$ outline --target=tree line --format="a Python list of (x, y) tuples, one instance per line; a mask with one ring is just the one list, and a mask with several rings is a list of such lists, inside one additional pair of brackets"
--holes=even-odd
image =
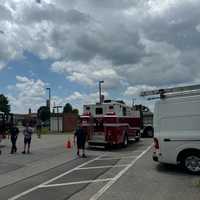
[(6, 113), (4, 114), (9, 114), (10, 112), (10, 107), (8, 98), (2, 94), (0, 94), (0, 111)]
[[(43, 122), (48, 121), (50, 118), (50, 114), (51, 116), (49, 108), (46, 106), (41, 106), (37, 111), (37, 115), (38, 119), (39, 119)], [(0, 94), (0, 111), (6, 114), (7, 116), (10, 113), (11, 109), (8, 98), (2, 94)], [(78, 116), (79, 114), (79, 110), (75, 108), (74, 109), (70, 103), (66, 103), (64, 107), (63, 108), (63, 113), (72, 113)], [(54, 113), (54, 110), (53, 111)]]
[[(41, 106), (38, 110), (37, 112), (38, 116), (39, 119), (44, 122), (49, 120), (50, 118), (50, 111), (48, 107), (46, 106)], [(79, 114), (79, 110), (75, 108), (74, 109), (70, 103), (66, 103), (63, 109), (63, 113), (72, 113), (78, 116)], [(54, 107), (53, 109), (53, 113), (55, 113)]]

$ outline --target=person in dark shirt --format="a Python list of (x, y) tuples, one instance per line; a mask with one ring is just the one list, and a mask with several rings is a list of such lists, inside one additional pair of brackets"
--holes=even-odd
[(86, 136), (86, 132), (83, 128), (81, 122), (75, 132), (74, 137), (74, 141), (76, 141), (77, 145), (77, 155), (80, 156), (80, 149), (82, 149), (82, 157), (85, 158), (86, 158), (85, 151)]
[(17, 143), (17, 138), (19, 133), (19, 129), (13, 124), (13, 126), (12, 124), (9, 131), (10, 133), (12, 146), (11, 149), (11, 154), (16, 153), (17, 152), (16, 141)]

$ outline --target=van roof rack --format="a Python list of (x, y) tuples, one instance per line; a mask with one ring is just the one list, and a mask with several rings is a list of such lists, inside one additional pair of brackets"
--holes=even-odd
[(149, 96), (160, 95), (160, 97), (152, 98), (147, 99), (150, 100), (160, 98), (162, 99), (166, 97), (168, 95), (166, 94), (171, 94), (171, 97), (181, 96), (190, 95), (188, 96), (193, 95), (197, 95), (197, 90), (199, 93), (200, 88), (200, 84), (196, 84), (198, 85), (193, 85), (185, 86), (170, 88), (154, 90), (148, 91), (144, 91), (140, 93), (140, 96), (144, 96), (142, 97)]

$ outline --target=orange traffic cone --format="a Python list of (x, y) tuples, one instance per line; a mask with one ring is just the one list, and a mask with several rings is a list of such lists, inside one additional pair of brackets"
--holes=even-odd
[(66, 148), (71, 149), (72, 147), (71, 141), (70, 138), (68, 138)]

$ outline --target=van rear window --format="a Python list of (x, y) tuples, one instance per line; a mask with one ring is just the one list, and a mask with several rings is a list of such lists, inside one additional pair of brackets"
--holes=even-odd
[(86, 110), (90, 110), (90, 106), (89, 108), (87, 105)]
[(126, 107), (124, 107), (122, 108), (123, 116), (125, 116), (127, 115)]
[(103, 108), (96, 108), (96, 115), (104, 114), (103, 113)]

